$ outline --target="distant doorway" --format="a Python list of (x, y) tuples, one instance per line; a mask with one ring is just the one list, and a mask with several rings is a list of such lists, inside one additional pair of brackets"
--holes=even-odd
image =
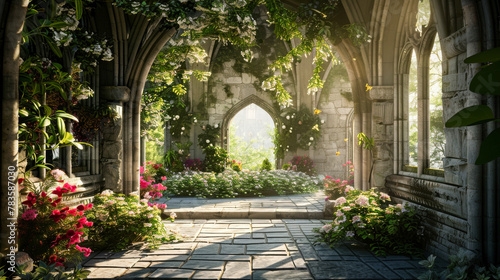
[(228, 148), (230, 159), (242, 163), (242, 169), (255, 170), (259, 170), (263, 160), (267, 158), (271, 163), (275, 162), (273, 138), (274, 138), (275, 126), (273, 119), (265, 110), (255, 104), (250, 104), (238, 112), (231, 120), (229, 124), (228, 139)]

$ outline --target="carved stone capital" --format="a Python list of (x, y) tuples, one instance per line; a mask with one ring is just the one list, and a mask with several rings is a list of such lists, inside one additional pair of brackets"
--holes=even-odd
[(452, 57), (454, 57), (460, 54), (465, 52), (467, 48), (466, 27), (464, 27), (447, 37), (441, 40), (441, 43), (444, 53), (448, 59)]
[(371, 100), (390, 100), (394, 99), (394, 87), (392, 86), (373, 86), (371, 90), (369, 92), (369, 96)]

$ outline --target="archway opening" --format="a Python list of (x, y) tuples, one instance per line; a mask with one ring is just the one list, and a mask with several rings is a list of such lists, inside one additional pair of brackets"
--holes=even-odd
[(275, 127), (272, 117), (263, 109), (255, 104), (250, 104), (238, 112), (230, 121), (228, 137), (228, 150), (230, 159), (241, 163), (243, 169), (254, 170), (259, 170), (264, 160), (267, 159), (273, 164), (275, 160), (273, 138)]

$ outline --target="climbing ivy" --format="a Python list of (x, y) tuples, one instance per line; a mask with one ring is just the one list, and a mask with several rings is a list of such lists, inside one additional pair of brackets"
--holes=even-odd
[(321, 136), (321, 126), (323, 122), (319, 117), (321, 110), (315, 109), (313, 113), (303, 105), (302, 108), (298, 111), (292, 108), (287, 108), (283, 110), (279, 118), (278, 125), (274, 134), (274, 141), (276, 158), (284, 159), (285, 152), (293, 152), (300, 148), (306, 150), (311, 147), (315, 148)]

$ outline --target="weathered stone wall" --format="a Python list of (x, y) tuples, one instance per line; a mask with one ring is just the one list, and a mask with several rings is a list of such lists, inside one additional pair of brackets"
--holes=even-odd
[[(318, 108), (322, 111), (319, 115), (322, 121), (322, 136), (318, 143), (317, 148), (310, 153), (316, 165), (316, 169), (318, 173), (341, 179), (346, 179), (348, 175), (348, 166), (342, 166), (348, 161), (352, 161), (352, 130), (352, 119), (353, 107), (351, 86), (344, 66), (340, 64), (332, 67), (329, 73), (319, 99)], [(335, 154), (339, 151), (339, 155)]]

